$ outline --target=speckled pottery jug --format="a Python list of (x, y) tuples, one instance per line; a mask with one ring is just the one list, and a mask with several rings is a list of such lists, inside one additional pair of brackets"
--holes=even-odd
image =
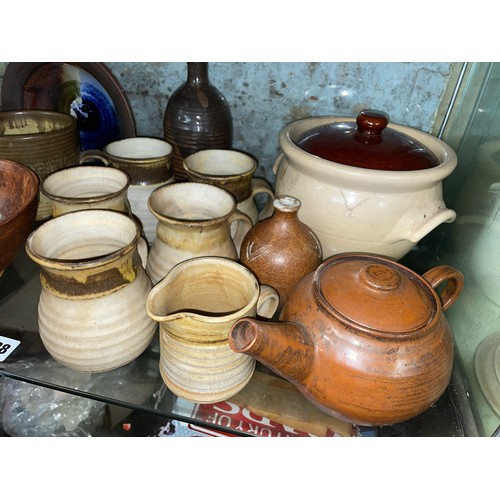
[[(249, 154), (235, 150), (212, 149), (199, 151), (190, 155), (185, 159), (183, 164), (189, 180), (218, 186), (230, 192), (236, 198), (238, 210), (248, 215), (254, 224), (272, 214), (273, 208), (272, 203), (275, 196), (271, 186), (265, 179), (253, 177), (257, 167), (257, 161)], [(256, 199), (257, 195), (267, 195), (267, 200), (260, 210), (257, 208)]]
[(54, 359), (62, 364), (79, 371), (88, 372), (102, 372), (117, 368), (134, 360), (149, 346), (158, 326), (148, 315), (146, 309), (146, 300), (152, 284), (143, 267), (146, 255), (138, 253), (148, 247), (140, 237), (140, 228), (132, 218), (119, 212), (104, 210), (84, 210), (65, 214), (45, 222), (30, 235), (26, 243), (26, 250), (30, 258), (40, 266), (42, 288), (38, 308), (39, 333), (44, 346)]
[(260, 316), (270, 318), (276, 310), (279, 298), (277, 292), (267, 285), (260, 286), (254, 275), (242, 265), (229, 259), (218, 257), (198, 257), (179, 263), (150, 291), (147, 302), (147, 309), (149, 316), (160, 324), (160, 373), (167, 387), (177, 396), (199, 403), (212, 403), (224, 400), (239, 392), (249, 381), (255, 369), (255, 361), (253, 357), (233, 352), (228, 346), (228, 333), (233, 323), (239, 318)]
[[(33, 110), (0, 111), (0, 158), (12, 160), (23, 164), (33, 169), (42, 181), (50, 173), (64, 167), (78, 164), (80, 156), (80, 142), (76, 119), (70, 115), (54, 111)], [(36, 220), (41, 221), (51, 216), (51, 203), (40, 193)]]
[(146, 269), (154, 285), (164, 278), (174, 265), (191, 258), (205, 256), (219, 256), (237, 260), (243, 237), (253, 225), (251, 219), (236, 208), (236, 202), (233, 196), (222, 188), (203, 183), (189, 182), (180, 182), (163, 186), (155, 190), (151, 195), (148, 202), (150, 210), (157, 219), (157, 236), (149, 253)]

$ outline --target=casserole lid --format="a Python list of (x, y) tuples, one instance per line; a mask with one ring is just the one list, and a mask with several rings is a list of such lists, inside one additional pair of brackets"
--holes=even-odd
[(417, 170), (431, 168), (439, 165), (439, 161), (435, 154), (411, 136), (389, 127), (389, 118), (387, 114), (381, 111), (369, 109), (360, 112), (355, 121), (336, 122), (315, 127), (298, 137), (297, 146), (309, 153), (330, 161), (346, 165), (379, 170), (390, 170), (394, 171)]

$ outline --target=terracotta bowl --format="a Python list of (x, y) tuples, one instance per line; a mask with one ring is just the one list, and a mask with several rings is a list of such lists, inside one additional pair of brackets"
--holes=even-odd
[(19, 250), (24, 244), (31, 231), (37, 212), (39, 193), (39, 178), (33, 170), (19, 163), (8, 160), (0, 160), (0, 275), (14, 260)]

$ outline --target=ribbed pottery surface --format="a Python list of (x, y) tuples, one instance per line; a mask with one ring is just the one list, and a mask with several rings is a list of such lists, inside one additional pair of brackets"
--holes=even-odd
[(227, 102), (219, 90), (209, 82), (208, 62), (189, 62), (187, 78), (185, 82), (172, 93), (167, 104), (163, 121), (164, 137), (173, 147), (172, 166), (176, 180), (187, 180), (188, 176), (183, 167), (183, 160), (191, 154), (201, 150), (210, 149), (231, 149), (233, 130), (231, 111)]
[[(75, 165), (79, 163), (80, 147), (79, 137), (76, 120), (69, 116), (56, 113), (34, 110), (23, 110), (0, 113), (0, 157), (21, 163), (33, 169), (42, 181), (50, 173), (63, 167)], [(42, 220), (51, 216), (51, 205), (44, 195), (40, 197), (37, 220)], [(8, 130), (26, 131), (23, 133), (12, 133)], [(40, 129), (45, 132), (36, 133)]]
[(148, 346), (156, 331), (157, 325), (146, 313), (146, 300), (151, 284), (144, 271), (140, 271), (132, 283), (117, 291), (103, 297), (85, 300), (68, 300), (54, 296), (43, 289), (40, 298), (38, 311), (40, 336), (45, 347), (55, 360), (78, 371), (91, 372), (101, 372), (115, 369), (136, 359)]
[[(146, 270), (154, 285), (162, 280), (175, 265), (191, 258), (213, 256), (225, 257), (229, 259), (237, 259), (238, 255), (233, 241), (230, 237), (230, 233), (226, 229), (228, 222), (224, 221), (213, 225), (213, 227), (200, 223), (196, 233), (188, 227), (184, 229), (179, 225), (175, 226), (160, 222), (163, 227), (159, 228), (160, 233), (154, 242), (148, 256)], [(169, 241), (163, 241), (164, 235), (168, 235)]]
[[(164, 120), (164, 136), (165, 140), (174, 145), (174, 151), (172, 157), (172, 164), (174, 175), (177, 180), (188, 180), (188, 176), (183, 165), (184, 159), (190, 155), (198, 151), (208, 149), (230, 149), (232, 146), (232, 127), (228, 124), (231, 119), (226, 104), (222, 104), (218, 107), (213, 106), (209, 110), (205, 111), (197, 109), (192, 109), (188, 106), (183, 107), (180, 103), (173, 116), (188, 116), (193, 115), (198, 121), (198, 129), (191, 130), (182, 126), (176, 126), (168, 113)], [(197, 121), (192, 118), (191, 122)]]
[(233, 352), (227, 342), (213, 343), (202, 343), (184, 342), (174, 339), (163, 330), (160, 330), (160, 360), (159, 367), (162, 378), (169, 389), (175, 394), (186, 399), (199, 403), (213, 403), (225, 400), (239, 392), (248, 382), (253, 374), (255, 367), (255, 359), (249, 356)]

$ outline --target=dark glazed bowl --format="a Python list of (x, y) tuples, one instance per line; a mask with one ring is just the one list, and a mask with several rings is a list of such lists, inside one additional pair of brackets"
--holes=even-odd
[(33, 227), (37, 211), (39, 194), (39, 179), (36, 173), (28, 167), (16, 162), (8, 160), (0, 160), (0, 275), (14, 260), (18, 252), (25, 242)]

